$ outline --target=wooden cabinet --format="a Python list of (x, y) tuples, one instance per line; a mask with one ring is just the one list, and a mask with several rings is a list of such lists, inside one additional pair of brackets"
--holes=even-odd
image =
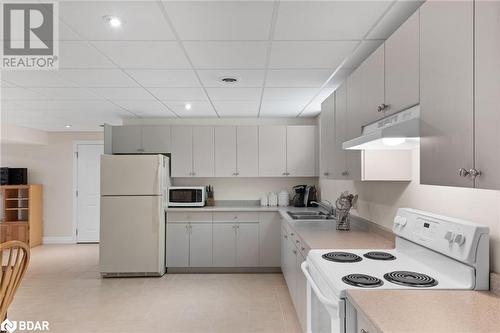
[(321, 105), (320, 139), (320, 177), (330, 178), (334, 178), (334, 165), (336, 162), (336, 155), (341, 158), (341, 154), (335, 154), (334, 150), (335, 148), (335, 138), (337, 134), (334, 122), (335, 108), (335, 95), (332, 94), (324, 100)]
[(418, 10), (385, 41), (385, 103), (387, 106), (384, 113), (385, 116), (401, 111), (415, 105), (419, 104), (419, 78), (420, 74), (419, 57), (419, 12)]
[(213, 223), (213, 267), (234, 267), (236, 264), (236, 225), (232, 223)]
[(237, 176), (244, 177), (255, 177), (259, 176), (259, 128), (256, 126), (238, 126), (237, 129)]
[(259, 176), (264, 177), (273, 177), (286, 176), (286, 153), (287, 145), (286, 126), (259, 126)]
[(220, 126), (215, 128), (215, 177), (232, 177), (237, 176), (237, 130), (235, 126)]
[(317, 159), (316, 155), (317, 151), (316, 147), (317, 137), (316, 126), (286, 126), (286, 175), (289, 176), (298, 177), (317, 176)]
[[(459, 169), (471, 170), (474, 166), (473, 110), (474, 106), (473, 89), (473, 56), (473, 1), (431, 1), (423, 4), (420, 9), (420, 99), (421, 119), (420, 160), (421, 184), (473, 187), (474, 183), (473, 178), (459, 175)], [(499, 132), (496, 126), (494, 132)]]
[(475, 1), (475, 71), (475, 98), (474, 113), (475, 135), (475, 153), (474, 168), (480, 171), (481, 175), (475, 178), (475, 187), (489, 189), (500, 189), (500, 130), (500, 12), (500, 1)]
[(236, 224), (236, 266), (241, 267), (259, 267), (259, 223), (257, 222), (255, 223), (240, 223)]
[(273, 212), (261, 212), (259, 215), (259, 222), (260, 262), (260, 267), (280, 267), (281, 259), (281, 244), (280, 240), (281, 234), (281, 218), (279, 213)]
[(189, 225), (190, 229), (189, 262), (190, 267), (212, 267), (212, 223), (201, 223), (192, 223)]
[(2, 210), (2, 223), (0, 223), (0, 242), (15, 240), (21, 241), (26, 243), (31, 247), (37, 246), (42, 244), (42, 185), (35, 184), (29, 185), (9, 185), (1, 186), (0, 190), (2, 194), (3, 205)]
[(171, 142), (170, 126), (114, 126), (110, 129), (107, 126), (106, 130), (112, 130), (111, 131), (111, 137), (105, 136), (105, 140), (111, 140), (112, 152), (113, 154), (136, 153), (167, 153), (171, 151), (170, 140)]
[(167, 261), (166, 263), (167, 267), (189, 267), (189, 223), (167, 223), (166, 252)]

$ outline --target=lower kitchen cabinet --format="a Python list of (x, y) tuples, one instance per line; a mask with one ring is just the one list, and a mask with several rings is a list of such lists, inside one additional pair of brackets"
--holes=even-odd
[(281, 218), (279, 213), (271, 212), (261, 212), (259, 218), (259, 228), (260, 256), (260, 267), (280, 267), (281, 259), (280, 255), (281, 253), (281, 242), (279, 241), (281, 236)]
[(214, 223), (213, 226), (213, 267), (234, 267), (236, 262), (236, 231), (235, 224), (231, 223)]
[(167, 267), (189, 267), (189, 223), (167, 223), (167, 242), (166, 247)]
[(213, 223), (213, 267), (259, 267), (259, 223)]
[(236, 226), (236, 255), (236, 266), (243, 267), (255, 267), (259, 266), (259, 223), (237, 223)]
[(307, 324), (307, 281), (301, 269), (301, 264), (307, 259), (299, 252), (297, 252), (295, 269), (296, 273), (296, 285), (295, 302), (296, 310), (300, 324), (301, 324), (302, 332), (306, 332)]
[(191, 223), (189, 227), (190, 231), (189, 250), (189, 267), (212, 267), (212, 223)]

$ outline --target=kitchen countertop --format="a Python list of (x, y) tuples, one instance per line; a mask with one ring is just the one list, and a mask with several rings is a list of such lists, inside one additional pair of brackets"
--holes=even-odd
[(287, 213), (287, 211), (319, 211), (318, 207), (268, 207), (241, 205), (243, 206), (215, 206), (176, 208), (168, 208), (167, 211), (195, 211), (222, 212), (226, 211), (230, 212), (241, 211), (268, 212), (280, 212), (282, 217), (295, 232), (303, 242), (310, 249), (385, 249), (394, 248), (394, 242), (389, 232), (383, 232), (388, 235), (383, 236), (379, 232), (375, 232), (373, 228), (368, 227), (368, 224), (374, 224), (352, 216), (351, 231), (339, 231), (335, 229), (336, 224), (335, 220), (320, 220), (316, 221), (306, 220), (293, 220)]
[(388, 290), (348, 290), (347, 296), (351, 303), (364, 314), (367, 319), (380, 331), (385, 333), (398, 332), (414, 333), (412, 332), (500, 332), (500, 297), (489, 292), (438, 290), (427, 291), (413, 290), (402, 291)]

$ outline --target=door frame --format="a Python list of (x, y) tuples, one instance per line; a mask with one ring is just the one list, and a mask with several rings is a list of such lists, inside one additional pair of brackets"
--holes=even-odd
[(73, 141), (73, 150), (72, 154), (73, 162), (73, 184), (72, 188), (73, 206), (72, 229), (72, 233), (71, 237), (72, 239), (72, 243), (77, 244), (77, 232), (76, 234), (78, 223), (77, 224), (78, 211), (78, 204), (77, 199), (76, 192), (78, 188), (78, 167), (77, 154), (79, 145), (103, 145), (104, 150), (104, 140), (79, 140), (77, 141)]

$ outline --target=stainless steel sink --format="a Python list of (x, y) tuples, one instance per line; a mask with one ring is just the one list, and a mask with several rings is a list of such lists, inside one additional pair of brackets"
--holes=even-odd
[(295, 220), (320, 220), (333, 219), (333, 216), (326, 214), (322, 212), (301, 211), (300, 211), (289, 211), (287, 212), (290, 217)]

